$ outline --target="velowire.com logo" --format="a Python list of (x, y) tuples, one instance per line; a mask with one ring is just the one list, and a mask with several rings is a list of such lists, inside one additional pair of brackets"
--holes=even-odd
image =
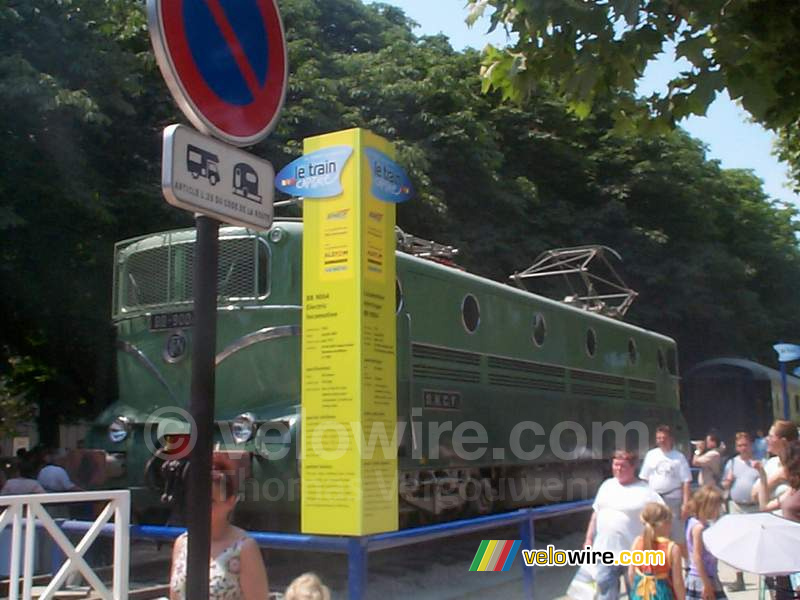
[(509, 571), (519, 550), (521, 544), (521, 540), (483, 540), (480, 545), (470, 567), (469, 571)]

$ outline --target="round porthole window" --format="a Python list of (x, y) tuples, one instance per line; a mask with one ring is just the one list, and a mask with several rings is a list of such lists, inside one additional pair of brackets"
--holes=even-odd
[(638, 361), (638, 350), (635, 341), (631, 338), (628, 342), (628, 353), (629, 361), (631, 365), (636, 365)]
[(534, 318), (533, 333), (533, 340), (537, 347), (541, 347), (545, 341), (546, 331), (546, 323), (544, 317), (541, 313), (536, 313)]
[(590, 357), (594, 357), (596, 353), (597, 349), (597, 339), (595, 331), (591, 328), (588, 328), (586, 335), (586, 351)]
[(462, 321), (464, 326), (469, 333), (474, 333), (478, 327), (480, 322), (480, 311), (478, 301), (472, 294), (467, 294), (462, 301)]

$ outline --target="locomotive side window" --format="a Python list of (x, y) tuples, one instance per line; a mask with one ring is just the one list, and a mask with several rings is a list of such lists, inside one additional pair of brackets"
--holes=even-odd
[(638, 350), (634, 339), (630, 338), (628, 341), (628, 353), (629, 361), (631, 365), (636, 365), (638, 361)]
[(590, 357), (594, 357), (596, 353), (597, 349), (597, 338), (594, 329), (588, 328), (586, 335), (586, 351)]
[(674, 348), (669, 348), (667, 354), (667, 367), (670, 374), (675, 375), (677, 374), (677, 357), (676, 352)]
[(474, 295), (470, 294), (467, 294), (462, 301), (462, 321), (464, 326), (469, 333), (474, 333), (478, 327), (480, 322), (480, 310), (478, 302)]
[(402, 287), (399, 278), (395, 281), (396, 306), (396, 314), (399, 314), (404, 304), (404, 300)]
[(543, 344), (545, 339), (546, 333), (546, 323), (544, 317), (541, 313), (536, 313), (534, 318), (533, 339), (534, 343), (540, 348)]
[(659, 347), (657, 350), (657, 361), (659, 369), (663, 371), (665, 368), (665, 359), (663, 350)]

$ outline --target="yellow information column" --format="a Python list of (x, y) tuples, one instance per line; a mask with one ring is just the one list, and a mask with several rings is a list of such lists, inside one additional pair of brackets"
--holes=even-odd
[[(390, 143), (366, 130), (353, 129), (305, 139), (304, 152), (309, 161), (294, 174), (299, 186), (332, 186), (341, 181), (341, 193), (323, 198), (304, 198), (303, 255), (301, 528), (304, 533), (359, 535), (398, 529), (396, 429), (395, 204), (378, 198), (396, 183), (391, 167), (394, 151)], [(347, 157), (343, 160), (327, 160), (325, 155)]]

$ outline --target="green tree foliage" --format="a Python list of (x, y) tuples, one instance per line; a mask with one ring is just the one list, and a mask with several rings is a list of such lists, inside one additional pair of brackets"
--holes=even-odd
[(28, 357), (13, 357), (8, 361), (14, 376), (0, 375), (0, 435), (6, 438), (13, 436), (18, 432), (17, 425), (30, 421), (36, 414), (35, 405), (27, 400), (28, 393), (31, 387), (44, 380), (49, 380), (51, 375), (37, 365)]
[[(46, 439), (57, 431), (57, 414), (83, 414), (98, 395), (107, 395), (113, 355), (109, 319), (111, 265), (109, 261), (112, 238), (134, 234), (159, 222), (167, 226), (181, 220), (154, 199), (159, 193), (159, 116), (175, 114), (155, 71), (145, 27), (143, 8), (136, 3), (112, 0), (43, 0), (14, 2), (3, 0), (0, 4), (0, 127), (3, 138), (0, 150), (0, 305), (3, 316), (2, 341), (11, 356), (24, 356), (40, 366), (41, 376), (24, 387), (26, 396), (41, 405), (40, 418)], [(7, 370), (22, 375), (10, 365)]]
[[(797, 125), (800, 108), (800, 52), (796, 43), (800, 29), (800, 3), (775, 0), (591, 0), (578, 2), (557, 0), (468, 0), (470, 23), (488, 11), (492, 28), (501, 27), (514, 34), (510, 48), (486, 47), (482, 70), (485, 88), (499, 90), (504, 97), (520, 100), (545, 85), (566, 99), (572, 112), (585, 117), (596, 102), (613, 105), (613, 115), (619, 127), (638, 126), (639, 131), (664, 130), (689, 115), (703, 115), (719, 91), (726, 89), (761, 125), (778, 130)], [(668, 43), (674, 46), (677, 56), (687, 59), (689, 68), (670, 81), (667, 92), (654, 94), (639, 103), (632, 96), (648, 62), (656, 57)]]
[[(793, 329), (793, 286), (800, 273), (792, 211), (772, 204), (750, 172), (724, 170), (704, 158), (704, 147), (679, 130), (643, 139), (629, 132), (613, 135), (617, 105), (598, 99), (589, 118), (578, 119), (559, 95), (545, 88), (520, 105), (504, 104), (500, 91), (482, 94), (477, 51), (455, 52), (442, 36), (416, 38), (404, 13), (388, 5), (363, 5), (357, 0), (282, 0), (280, 4), (288, 39), (291, 73), (285, 108), (275, 132), (252, 150), (279, 168), (300, 154), (303, 137), (354, 126), (365, 127), (394, 141), (417, 190), (417, 198), (399, 207), (398, 222), (406, 231), (460, 246), (465, 267), (498, 280), (528, 266), (539, 252), (554, 247), (600, 242), (618, 249), (626, 260), (621, 269), (642, 296), (629, 314), (631, 321), (678, 338), (685, 366), (716, 354), (737, 354), (771, 362), (771, 344)], [(109, 320), (112, 247), (118, 239), (192, 223), (190, 215), (166, 205), (159, 190), (161, 129), (180, 118), (153, 61), (141, 3), (133, 0), (0, 0), (0, 127), (5, 143), (0, 146), (0, 300), (4, 323), (0, 336), (4, 383), (16, 399), (39, 403), (41, 422), (55, 423), (57, 413), (87, 414), (113, 397), (113, 337)]]

